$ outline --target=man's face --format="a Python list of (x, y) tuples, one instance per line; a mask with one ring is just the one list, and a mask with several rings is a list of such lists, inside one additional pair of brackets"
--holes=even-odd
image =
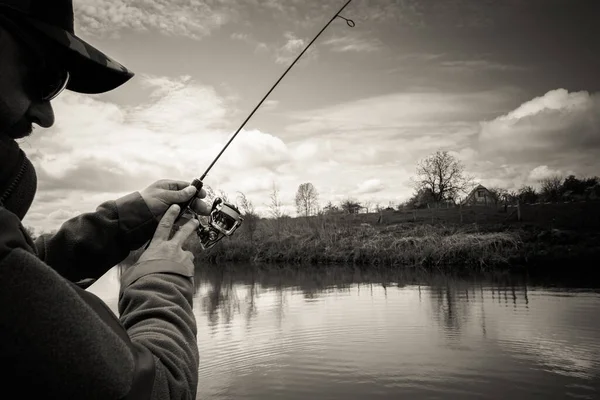
[(0, 135), (7, 135), (15, 139), (24, 137), (32, 133), (33, 123), (46, 128), (52, 126), (54, 122), (54, 115), (52, 107), (49, 101), (43, 101), (32, 98), (27, 89), (30, 85), (31, 74), (27, 72), (32, 71), (28, 63), (27, 53), (29, 49), (0, 25)]

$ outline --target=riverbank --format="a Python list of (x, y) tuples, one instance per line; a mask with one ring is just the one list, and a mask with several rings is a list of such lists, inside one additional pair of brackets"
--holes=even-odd
[(203, 252), (193, 242), (188, 246), (194, 253), (198, 262), (215, 264), (227, 262), (257, 263), (274, 265), (283, 264), (304, 264), (319, 265), (342, 264), (368, 267), (411, 268), (429, 271), (469, 271), (516, 270), (564, 267), (574, 268), (573, 263), (585, 263), (600, 257), (600, 233), (580, 232), (542, 229), (532, 225), (502, 224), (445, 224), (404, 223), (382, 226), (324, 218), (313, 219), (257, 220), (241, 228), (233, 237), (224, 239), (210, 250)]
[[(384, 226), (353, 222), (349, 219), (320, 219), (258, 220), (239, 229), (233, 237), (224, 239), (208, 251), (202, 251), (195, 236), (190, 237), (184, 248), (193, 252), (198, 265), (224, 265), (231, 263), (239, 265), (258, 264), (265, 268), (295, 265), (319, 267), (330, 265), (352, 266), (367, 269), (409, 269), (427, 272), (471, 273), (478, 272), (515, 272), (547, 276), (568, 273), (600, 278), (600, 272), (595, 266), (600, 258), (600, 231), (581, 231), (549, 229), (530, 224), (445, 224), (403, 223)], [(136, 261), (143, 249), (131, 253), (125, 263), (129, 264)]]

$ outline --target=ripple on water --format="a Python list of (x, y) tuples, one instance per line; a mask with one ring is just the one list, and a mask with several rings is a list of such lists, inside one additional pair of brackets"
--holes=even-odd
[(597, 398), (600, 351), (600, 323), (590, 317), (600, 305), (599, 294), (535, 290), (445, 285), (441, 287), (410, 286), (398, 287), (364, 284), (347, 286), (342, 289), (303, 290), (298, 287), (276, 290), (262, 288), (250, 314), (245, 293), (236, 293), (248, 286), (229, 290), (229, 298), (211, 311), (220, 317), (209, 328), (206, 308), (197, 310), (198, 340), (201, 355), (199, 398), (293, 399), (298, 398), (342, 399), (383, 398), (507, 398)]

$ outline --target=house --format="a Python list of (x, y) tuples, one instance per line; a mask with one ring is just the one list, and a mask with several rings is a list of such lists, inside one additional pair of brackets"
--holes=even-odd
[(468, 196), (462, 201), (462, 205), (471, 206), (475, 206), (479, 205), (486, 206), (496, 205), (497, 201), (496, 197), (486, 188), (480, 184), (474, 188)]

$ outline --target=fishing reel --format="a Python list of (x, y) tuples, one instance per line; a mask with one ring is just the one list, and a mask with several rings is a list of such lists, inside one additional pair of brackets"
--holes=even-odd
[(208, 218), (208, 223), (204, 224), (201, 219), (197, 218), (200, 223), (197, 232), (203, 250), (211, 248), (219, 241), (226, 236), (231, 236), (237, 229), (242, 224), (243, 218), (237, 207), (224, 201), (220, 198), (215, 198)]

